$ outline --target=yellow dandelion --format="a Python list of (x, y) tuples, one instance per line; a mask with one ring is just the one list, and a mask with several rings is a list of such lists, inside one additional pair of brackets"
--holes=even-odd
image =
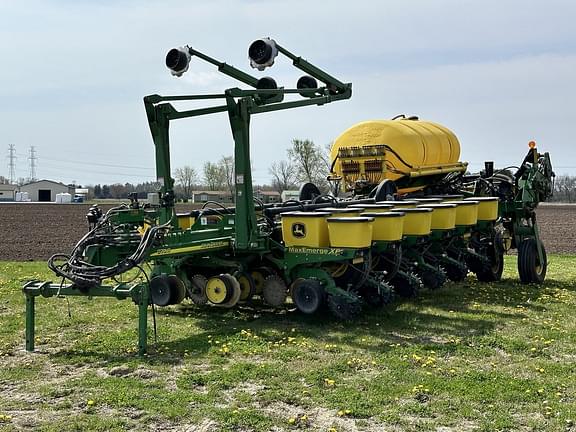
[(335, 384), (335, 380), (327, 378), (325, 378), (324, 381), (325, 385), (331, 387), (329, 386), (334, 386)]

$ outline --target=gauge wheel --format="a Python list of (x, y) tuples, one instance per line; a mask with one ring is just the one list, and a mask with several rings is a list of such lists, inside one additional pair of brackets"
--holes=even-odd
[(206, 285), (206, 295), (208, 300), (213, 304), (218, 305), (222, 305), (231, 299), (233, 294), (234, 289), (230, 280), (222, 275), (218, 275), (208, 279)]
[(254, 280), (250, 273), (246, 272), (238, 272), (235, 276), (238, 281), (240, 285), (241, 293), (240, 297), (240, 301), (245, 302), (250, 301), (256, 292), (256, 285)]
[(225, 279), (231, 291), (230, 298), (219, 306), (226, 308), (231, 308), (235, 306), (239, 302), (241, 295), (241, 288), (240, 284), (237, 279), (233, 276), (229, 274), (222, 274), (221, 277)]
[(316, 312), (322, 304), (325, 296), (324, 290), (319, 281), (312, 279), (297, 279), (293, 284), (291, 292), (293, 302), (300, 311), (306, 314), (312, 314)]
[[(477, 279), (482, 282), (491, 282), (498, 281), (501, 279), (504, 267), (504, 255), (503, 251), (499, 247), (498, 249), (493, 246), (488, 249), (488, 260), (482, 263), (475, 273), (476, 273)], [(536, 257), (537, 255), (537, 249), (536, 251)]]

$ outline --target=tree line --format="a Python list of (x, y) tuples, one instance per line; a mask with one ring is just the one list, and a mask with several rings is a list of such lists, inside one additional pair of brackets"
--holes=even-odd
[[(255, 189), (282, 192), (286, 190), (295, 190), (303, 183), (310, 182), (315, 183), (322, 190), (328, 190), (328, 183), (326, 179), (329, 171), (329, 146), (322, 147), (309, 140), (294, 139), (286, 153), (286, 157), (275, 161), (271, 164), (268, 170), (271, 177), (271, 184), (255, 185)], [(177, 198), (186, 200), (191, 198), (193, 190), (223, 191), (233, 197), (235, 185), (234, 156), (223, 156), (216, 162), (205, 162), (200, 173), (193, 167), (186, 165), (175, 169), (173, 173)], [(91, 192), (90, 198), (112, 198), (121, 199), (126, 198), (130, 193), (137, 192), (143, 199), (147, 193), (157, 191), (157, 185), (154, 181), (135, 184), (128, 183), (120, 184), (99, 184), (88, 187)]]

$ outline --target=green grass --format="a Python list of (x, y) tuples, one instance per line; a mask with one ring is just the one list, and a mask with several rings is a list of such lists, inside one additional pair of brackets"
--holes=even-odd
[(37, 299), (37, 353), (23, 351), (24, 301), (20, 286), (27, 279), (51, 279), (44, 263), (0, 263), (0, 430), (79, 431), (163, 430), (201, 424), (207, 431), (328, 430), (344, 431), (371, 430), (427, 431), (443, 426), (445, 431), (484, 431), (507, 430), (564, 431), (576, 428), (576, 319), (576, 256), (551, 256), (545, 286), (521, 286), (517, 281), (515, 257), (507, 257), (503, 282), (482, 285), (472, 277), (459, 284), (449, 284), (436, 292), (424, 292), (417, 300), (399, 301), (382, 310), (369, 311), (355, 323), (337, 323), (327, 313), (312, 317), (257, 309), (224, 310), (186, 305), (158, 310), (158, 344), (150, 333), (151, 351), (144, 359), (136, 356), (137, 309), (130, 301), (74, 299)]

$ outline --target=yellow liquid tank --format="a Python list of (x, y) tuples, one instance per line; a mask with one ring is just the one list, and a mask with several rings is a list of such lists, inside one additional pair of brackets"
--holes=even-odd
[[(406, 119), (376, 120), (361, 122), (349, 128), (336, 139), (332, 147), (330, 156), (333, 166), (331, 176), (342, 178), (342, 186), (344, 190), (351, 190), (355, 182), (362, 180), (375, 185), (386, 179), (397, 180), (403, 177), (413, 178), (466, 170), (466, 164), (458, 161), (460, 156), (460, 144), (455, 134), (445, 127), (434, 122)], [(419, 187), (405, 189), (405, 192), (418, 189)]]

